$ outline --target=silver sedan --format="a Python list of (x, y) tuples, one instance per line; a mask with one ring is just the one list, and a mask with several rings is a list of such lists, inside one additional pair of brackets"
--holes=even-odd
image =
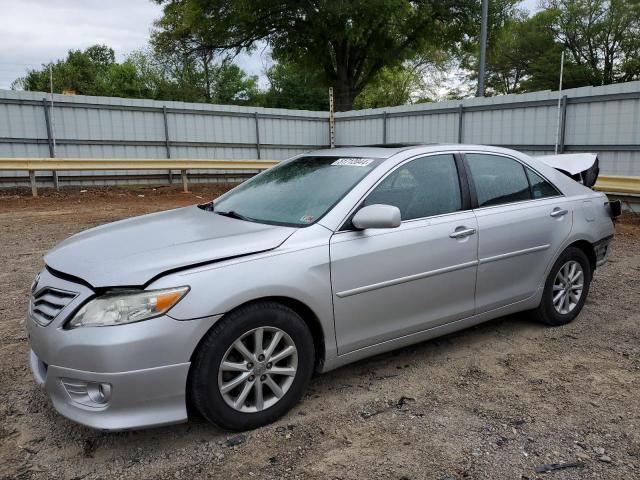
[(606, 260), (619, 206), (588, 187), (598, 174), (592, 164), (575, 170), (576, 160), (541, 161), (515, 151), (486, 146), (440, 145), (390, 148), (353, 148), (316, 151), (287, 160), (247, 181), (211, 203), (132, 218), (84, 231), (62, 242), (45, 256), (46, 266), (33, 283), (27, 323), (31, 347), (31, 366), (37, 382), (45, 386), (55, 408), (64, 416), (91, 427), (108, 430), (139, 428), (187, 421), (188, 404), (207, 419), (227, 429), (242, 430), (264, 425), (285, 414), (302, 396), (313, 372), (326, 372), (353, 361), (459, 330), (500, 316), (525, 311), (550, 326), (572, 322), (583, 308), (595, 269)]

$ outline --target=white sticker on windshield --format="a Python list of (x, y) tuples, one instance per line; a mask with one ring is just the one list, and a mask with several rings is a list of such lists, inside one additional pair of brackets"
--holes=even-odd
[(333, 166), (351, 166), (362, 167), (367, 166), (372, 163), (375, 159), (359, 158), (341, 158), (330, 164)]

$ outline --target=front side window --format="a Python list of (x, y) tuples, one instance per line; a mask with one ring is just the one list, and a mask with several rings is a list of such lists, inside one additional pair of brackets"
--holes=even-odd
[(459, 180), (454, 158), (452, 154), (443, 154), (419, 158), (411, 161), (399, 167), (385, 178), (369, 195), (362, 205), (383, 204), (395, 206), (400, 209), (402, 220), (409, 220), (454, 212), (460, 210), (462, 206)]
[(215, 202), (214, 211), (221, 214), (258, 222), (296, 226), (306, 226), (312, 224), (325, 214), (345, 195), (370, 172), (381, 163), (382, 159), (364, 158), (354, 158), (319, 156), (306, 156), (276, 166), (242, 184)]
[(510, 158), (496, 155), (468, 153), (464, 157), (470, 175), (476, 191), (478, 206), (482, 207), (509, 203), (531, 199), (529, 184), (523, 165)]

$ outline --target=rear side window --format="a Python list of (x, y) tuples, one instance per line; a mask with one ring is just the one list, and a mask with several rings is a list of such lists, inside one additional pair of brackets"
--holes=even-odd
[(509, 203), (531, 199), (529, 184), (523, 165), (510, 158), (496, 155), (471, 153), (465, 155), (465, 161), (470, 175), (476, 190), (478, 205), (480, 207)]
[(537, 199), (556, 196), (561, 195), (558, 191), (552, 184), (530, 169), (526, 167), (526, 172), (530, 183), (533, 199)]
[(385, 204), (395, 206), (400, 209), (402, 220), (407, 220), (449, 213), (460, 210), (462, 205), (460, 188), (457, 170), (453, 154), (443, 154), (419, 158), (411, 161), (399, 167), (385, 178), (369, 195), (364, 201), (363, 206), (375, 204)]

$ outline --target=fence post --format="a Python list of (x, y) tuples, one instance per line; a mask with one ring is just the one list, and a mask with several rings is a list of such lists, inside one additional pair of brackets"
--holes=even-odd
[(462, 142), (463, 136), (463, 116), (464, 108), (462, 103), (460, 103), (458, 109), (458, 143), (460, 144), (464, 142)]
[(255, 125), (256, 145), (257, 155), (257, 159), (261, 159), (261, 149), (260, 142), (259, 125), (259, 121), (258, 112), (254, 112)]
[(383, 145), (386, 145), (387, 143), (387, 111), (384, 111), (383, 114)]
[(183, 189), (183, 193), (189, 193), (188, 186), (188, 182), (187, 171), (188, 170), (185, 169), (181, 170), (181, 177)]
[(29, 176), (32, 193), (33, 198), (38, 196), (37, 190), (37, 186), (35, 172), (34, 170), (29, 170)]
[(564, 153), (565, 147), (565, 137), (566, 119), (567, 99), (567, 95), (563, 95), (561, 103), (560, 130), (559, 138), (558, 153)]
[(336, 136), (335, 121), (334, 102), (333, 87), (329, 87), (329, 126), (330, 144), (330, 148), (336, 148)]
[[(166, 158), (171, 160), (171, 154), (170, 143), (168, 123), (167, 116), (167, 108), (163, 105), (162, 109), (163, 113), (165, 140)], [(173, 184), (173, 173), (170, 168), (168, 171), (168, 176), (169, 184)]]
[[(49, 113), (49, 107), (46, 98), (43, 98), (42, 101), (45, 118), (48, 141), (49, 153), (51, 159), (56, 157), (55, 147), (53, 142), (53, 138), (50, 118)], [(57, 171), (52, 171), (54, 189), (59, 190), (59, 181)]]

